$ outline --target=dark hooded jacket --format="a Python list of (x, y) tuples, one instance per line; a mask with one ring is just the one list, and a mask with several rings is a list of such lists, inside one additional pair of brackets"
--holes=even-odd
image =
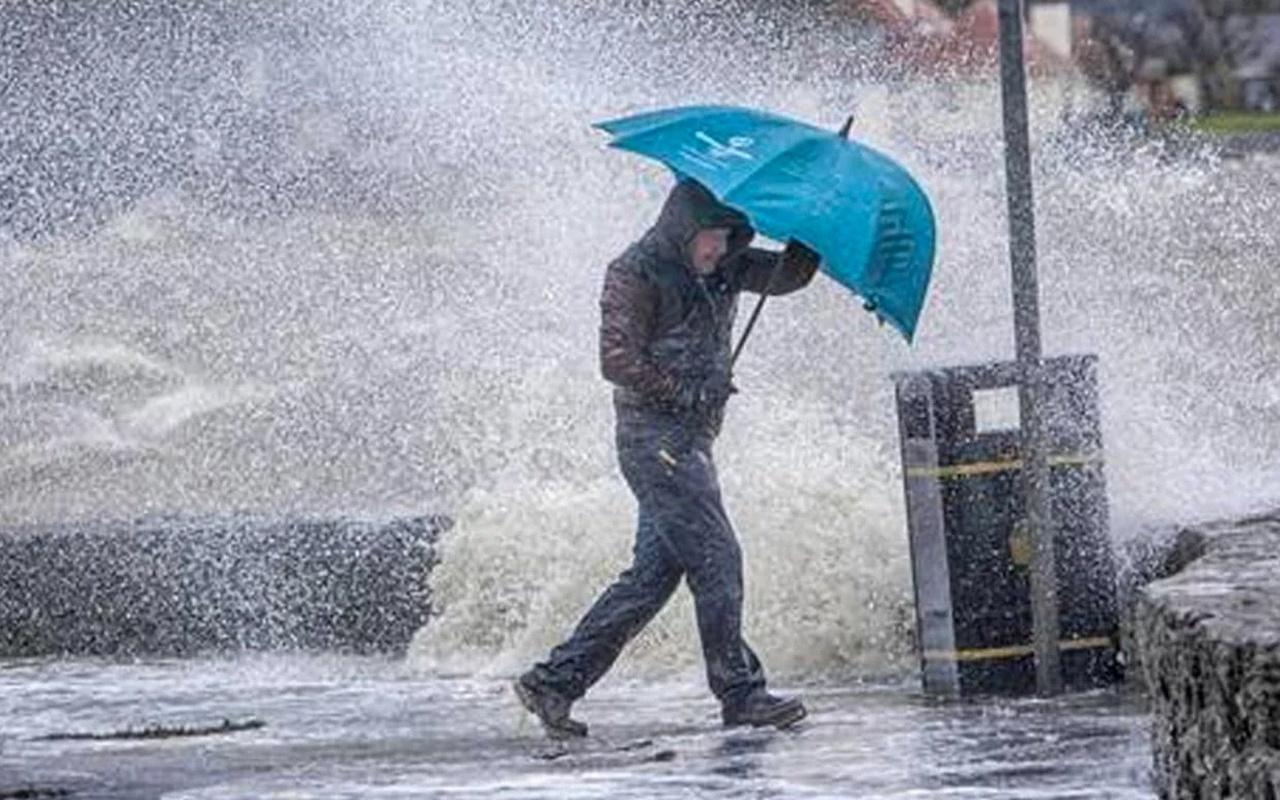
[[(723, 395), (712, 408), (689, 408), (679, 402), (690, 393), (681, 390), (716, 381), (728, 385), (734, 320), (740, 291), (781, 296), (805, 286), (812, 278), (818, 264), (806, 251), (789, 248), (784, 255), (748, 246), (755, 233), (741, 213), (720, 204), (702, 185), (686, 179), (673, 188), (654, 227), (608, 266), (601, 302), (600, 356), (603, 376), (615, 385), (615, 403), (620, 410), (663, 411), (708, 425), (711, 435), (717, 434), (723, 413)], [(688, 246), (698, 229), (725, 227), (731, 228), (727, 252), (713, 275), (699, 279), (688, 262)]]

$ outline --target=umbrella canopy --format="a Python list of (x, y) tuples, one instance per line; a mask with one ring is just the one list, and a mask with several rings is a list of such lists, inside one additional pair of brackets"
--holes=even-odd
[(614, 137), (609, 145), (656, 159), (681, 177), (689, 177), (703, 184), (724, 204), (745, 213), (755, 229), (782, 243), (794, 238), (819, 253), (824, 272), (865, 299), (867, 308), (912, 340), (930, 279), (935, 249), (935, 221), (927, 197), (907, 171), (886, 156), (839, 133), (768, 112), (728, 106), (694, 106), (661, 110), (595, 124)]

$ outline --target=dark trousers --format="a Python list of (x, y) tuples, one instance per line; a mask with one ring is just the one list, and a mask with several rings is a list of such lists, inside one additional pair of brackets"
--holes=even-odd
[(617, 445), (622, 471), (640, 506), (632, 564), (607, 588), (583, 617), (569, 639), (553, 649), (547, 660), (534, 667), (536, 680), (571, 700), (579, 699), (610, 668), (624, 647), (664, 606), (684, 577), (692, 591), (709, 687), (721, 702), (733, 702), (766, 684), (761, 664), (741, 635), (743, 594), (742, 553), (724, 508), (711, 449), (713, 436), (690, 432), (698, 428), (667, 414), (620, 409)]

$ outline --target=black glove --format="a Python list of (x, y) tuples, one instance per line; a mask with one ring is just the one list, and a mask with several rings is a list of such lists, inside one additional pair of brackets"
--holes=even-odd
[(728, 374), (717, 373), (702, 379), (683, 382), (677, 391), (674, 403), (678, 410), (702, 413), (717, 408), (725, 403), (730, 396), (738, 391)]
[(821, 258), (819, 254), (804, 244), (794, 239), (790, 239), (781, 254), (782, 268), (793, 268), (798, 271), (802, 269), (812, 272), (818, 268)]

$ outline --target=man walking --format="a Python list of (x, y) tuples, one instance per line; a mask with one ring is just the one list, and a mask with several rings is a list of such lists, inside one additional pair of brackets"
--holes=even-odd
[(742, 553), (723, 505), (711, 449), (733, 388), (730, 375), (733, 326), (739, 292), (782, 295), (807, 285), (817, 268), (817, 254), (795, 241), (780, 254), (748, 246), (755, 234), (742, 214), (719, 203), (701, 184), (685, 179), (673, 188), (654, 227), (608, 266), (603, 290), (600, 350), (603, 376), (615, 385), (616, 439), (621, 470), (639, 505), (633, 564), (593, 603), (570, 637), (514, 683), (522, 705), (538, 717), (549, 735), (556, 737), (586, 736), (587, 725), (570, 717), (571, 705), (607, 672), (623, 648), (663, 607), (684, 577), (693, 595), (708, 684), (721, 704), (723, 724), (788, 727), (806, 715), (801, 701), (769, 694), (760, 662), (742, 637)]

